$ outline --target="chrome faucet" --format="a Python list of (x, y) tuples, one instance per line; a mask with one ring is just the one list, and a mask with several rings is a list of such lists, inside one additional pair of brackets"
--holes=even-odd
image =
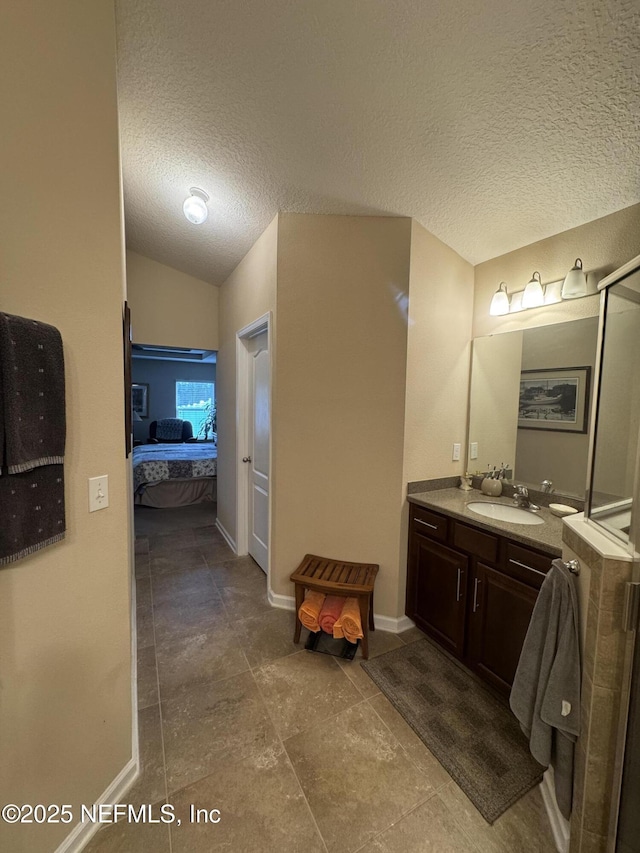
[(541, 491), (544, 493), (548, 493), (552, 492), (552, 488), (553, 484), (551, 480), (547, 479), (546, 479), (542, 481), (541, 486)]
[(514, 502), (515, 506), (522, 508), (533, 510), (539, 510), (538, 506), (530, 502), (529, 497), (528, 488), (523, 485), (515, 485)]

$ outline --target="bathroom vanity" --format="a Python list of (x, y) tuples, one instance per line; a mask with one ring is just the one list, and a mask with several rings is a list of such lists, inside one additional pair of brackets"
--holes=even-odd
[[(508, 695), (538, 592), (553, 559), (561, 555), (562, 521), (543, 508), (537, 515), (545, 522), (534, 526), (503, 522), (477, 515), (467, 508), (468, 503), (482, 501), (479, 492), (462, 492), (457, 489), (408, 494), (410, 507), (406, 613), (421, 629), (501, 693)], [(503, 505), (512, 505), (511, 499), (502, 499)]]

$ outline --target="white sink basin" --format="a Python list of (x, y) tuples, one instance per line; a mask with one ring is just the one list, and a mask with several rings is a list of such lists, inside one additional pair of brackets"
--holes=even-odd
[(487, 502), (471, 502), (466, 505), (468, 509), (475, 513), (493, 519), (513, 523), (527, 525), (535, 525), (544, 523), (544, 519), (540, 517), (530, 510), (506, 504)]

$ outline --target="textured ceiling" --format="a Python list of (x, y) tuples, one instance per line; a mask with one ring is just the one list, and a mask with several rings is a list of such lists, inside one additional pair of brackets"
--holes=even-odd
[[(217, 285), (223, 281), (278, 211), (411, 216), (474, 264), (640, 201), (640, 3), (636, 0), (266, 0), (118, 0), (118, 58), (127, 240), (131, 249)], [(202, 226), (189, 225), (180, 208), (190, 186), (202, 187), (211, 195), (209, 220)]]

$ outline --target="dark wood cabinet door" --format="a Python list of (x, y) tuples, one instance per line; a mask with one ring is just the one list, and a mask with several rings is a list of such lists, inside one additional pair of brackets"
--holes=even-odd
[(480, 563), (477, 563), (470, 586), (469, 621), (469, 641), (467, 651), (470, 664), (482, 677), (504, 694), (509, 694), (530, 620), (537, 596), (537, 590), (526, 584)]
[(448, 650), (459, 656), (463, 654), (467, 589), (468, 558), (440, 544), (414, 533), (411, 539), (407, 604), (408, 613), (418, 626), (437, 640)]

